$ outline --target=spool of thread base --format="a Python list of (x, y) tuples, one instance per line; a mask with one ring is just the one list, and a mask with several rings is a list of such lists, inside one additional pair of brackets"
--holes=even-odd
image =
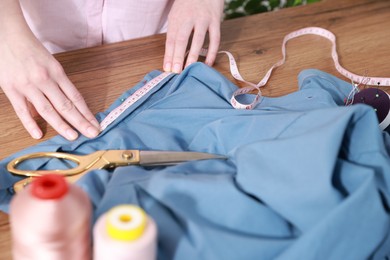
[(93, 260), (100, 260), (114, 259), (118, 260), (152, 260), (156, 259), (157, 243), (157, 228), (153, 219), (146, 215), (142, 209), (136, 206), (130, 205), (121, 205), (113, 208), (98, 219), (94, 227), (93, 235), (94, 239), (93, 252)]
[(68, 184), (63, 176), (50, 174), (38, 178), (22, 191), (15, 195), (10, 204), (10, 221), (12, 241), (12, 254), (14, 260), (70, 260), (85, 260), (91, 259), (91, 241), (90, 236), (91, 214), (91, 204), (86, 194), (77, 186)]

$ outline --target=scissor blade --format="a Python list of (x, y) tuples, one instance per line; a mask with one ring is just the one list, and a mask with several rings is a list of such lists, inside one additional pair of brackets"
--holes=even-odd
[(227, 159), (227, 157), (219, 155), (207, 153), (195, 152), (190, 152), (168, 151), (140, 151), (140, 160), (139, 164), (143, 166), (153, 166), (168, 165), (172, 165), (188, 161), (200, 160), (213, 159)]

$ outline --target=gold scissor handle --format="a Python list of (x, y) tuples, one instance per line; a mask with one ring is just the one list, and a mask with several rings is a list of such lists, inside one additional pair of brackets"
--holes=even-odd
[[(7, 170), (13, 174), (31, 177), (35, 177), (43, 175), (49, 173), (57, 174), (61, 174), (65, 176), (70, 176), (78, 174), (84, 171), (99, 160), (101, 156), (106, 151), (98, 151), (89, 155), (81, 156), (72, 154), (57, 152), (40, 152), (28, 154), (14, 159), (7, 166)], [(76, 163), (78, 165), (73, 168), (61, 170), (56, 169), (50, 170), (23, 170), (17, 169), (17, 166), (23, 162), (39, 158), (54, 158), (68, 160)]]
[[(40, 152), (28, 154), (14, 159), (7, 166), (8, 171), (14, 174), (29, 177), (15, 183), (13, 187), (16, 193), (25, 187), (33, 181), (35, 177), (41, 176), (45, 174), (59, 174), (64, 175), (69, 182), (75, 182), (91, 169), (100, 169), (119, 166), (122, 166), (139, 163), (140, 159), (139, 150), (110, 150), (106, 151), (97, 151), (88, 155), (79, 155), (57, 152)], [(37, 158), (54, 158), (67, 160), (75, 162), (77, 166), (73, 168), (62, 170), (55, 169), (53, 170), (23, 170), (17, 169), (18, 165), (27, 160), (35, 159)]]

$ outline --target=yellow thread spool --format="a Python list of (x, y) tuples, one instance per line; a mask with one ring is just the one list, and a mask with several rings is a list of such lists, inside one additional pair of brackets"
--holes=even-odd
[(125, 241), (132, 241), (136, 240), (142, 236), (144, 232), (146, 226), (147, 220), (147, 216), (143, 209), (137, 206), (131, 205), (120, 205), (115, 207), (108, 211), (107, 215), (107, 219), (106, 226), (108, 235), (112, 238), (116, 240)]

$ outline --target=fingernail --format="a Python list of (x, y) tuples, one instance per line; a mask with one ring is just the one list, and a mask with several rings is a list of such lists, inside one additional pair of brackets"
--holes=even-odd
[(99, 133), (98, 129), (97, 129), (94, 127), (88, 127), (87, 129), (88, 137), (92, 138), (96, 137)]
[(168, 62), (166, 64), (165, 62), (164, 69), (165, 72), (170, 72), (171, 70), (171, 64), (172, 63)]
[(67, 129), (69, 130), (66, 130), (66, 134), (69, 140), (75, 140), (78, 136), (78, 134), (76, 133), (77, 132), (71, 129)]
[(40, 139), (42, 136), (42, 132), (40, 130), (36, 129), (35, 128), (32, 132), (32, 137), (35, 139)]
[(181, 69), (181, 64), (177, 63), (175, 63), (173, 68), (173, 72), (176, 73), (180, 73)]
[(89, 121), (97, 128), (99, 129), (100, 128), (100, 124), (99, 123), (96, 119), (94, 120)]

